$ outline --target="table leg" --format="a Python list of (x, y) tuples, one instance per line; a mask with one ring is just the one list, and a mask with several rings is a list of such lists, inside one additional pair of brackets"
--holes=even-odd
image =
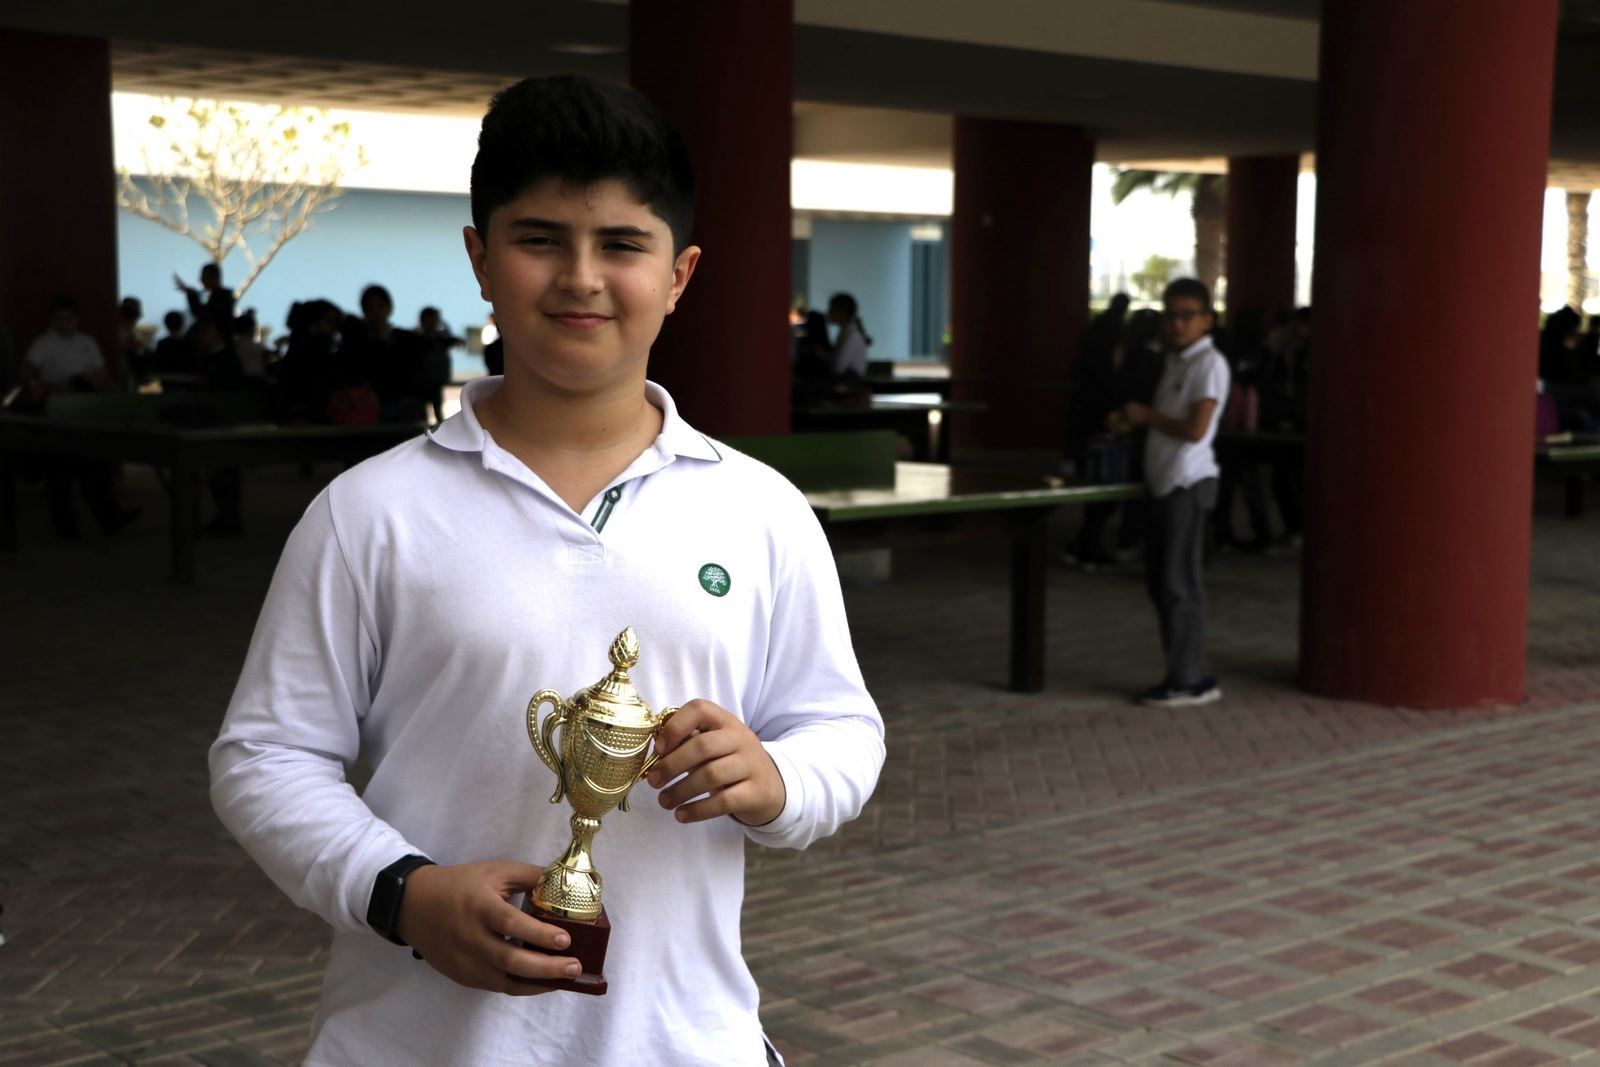
[(1570, 519), (1579, 519), (1584, 516), (1584, 475), (1574, 474), (1566, 476), (1565, 483), (1565, 516)]
[(195, 549), (198, 505), (199, 501), (199, 470), (192, 464), (180, 459), (173, 466), (170, 499), (170, 538), (172, 579), (179, 584), (193, 584), (195, 577)]
[(911, 410), (901, 420), (901, 434), (911, 443), (913, 460), (917, 462), (932, 462), (929, 434), (931, 427), (926, 411)]
[(0, 457), (0, 551), (17, 552), (17, 519), (15, 485), (16, 479), (16, 463), (8, 456)]
[(1010, 688), (1020, 692), (1038, 692), (1044, 687), (1047, 558), (1048, 554), (1048, 510), (1040, 509), (1039, 517), (1030, 519), (1013, 533), (1011, 566), (1012, 570), (1010, 676)]

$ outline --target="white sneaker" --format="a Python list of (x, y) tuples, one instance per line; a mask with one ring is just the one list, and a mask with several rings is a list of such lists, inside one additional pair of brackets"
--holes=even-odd
[(1221, 700), (1223, 693), (1214, 678), (1205, 678), (1192, 687), (1174, 687), (1163, 684), (1152, 688), (1139, 695), (1137, 702), (1143, 706), (1167, 708), (1200, 706), (1215, 703)]

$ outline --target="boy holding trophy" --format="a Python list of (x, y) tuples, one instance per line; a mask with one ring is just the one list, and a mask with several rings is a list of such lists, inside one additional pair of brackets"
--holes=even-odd
[[(584, 78), (528, 79), (497, 95), (485, 117), (472, 173), (472, 224), (463, 235), (473, 271), (505, 339), (506, 374), (470, 383), (459, 413), (435, 430), (341, 474), (311, 505), (286, 545), (211, 760), (213, 802), (226, 825), (281, 889), (336, 928), (308, 1060), (310, 1064), (762, 1064), (771, 1062), (757, 1016), (757, 990), (738, 949), (745, 842), (801, 848), (858, 815), (883, 763), (882, 723), (853, 656), (832, 554), (803, 496), (772, 470), (692, 430), (645, 372), (650, 346), (691, 280), (701, 250), (689, 243), (693, 193), (687, 150), (653, 107), (631, 90)], [(517, 907), (551, 860), (576, 856), (581, 812), (547, 803), (552, 791), (625, 799), (637, 768), (646, 774), (629, 810), (611, 814), (593, 847), (611, 922), (603, 997), (549, 990), (582, 978), (588, 965), (568, 928)], [(608, 754), (607, 716), (628, 702), (682, 705), (650, 722), (659, 762), (630, 764), (620, 785), (592, 767), (548, 761), (529, 744), (530, 695), (579, 694), (561, 707), (565, 731), (583, 730), (582, 752)], [(373, 773), (359, 796), (344, 777), (359, 753)]]

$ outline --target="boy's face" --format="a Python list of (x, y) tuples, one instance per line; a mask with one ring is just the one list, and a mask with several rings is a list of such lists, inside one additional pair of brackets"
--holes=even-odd
[(50, 313), (49, 320), (49, 328), (60, 336), (70, 336), (77, 332), (79, 321), (78, 313), (70, 309), (61, 308)]
[(1176, 351), (1183, 350), (1209, 333), (1214, 324), (1214, 315), (1204, 307), (1203, 303), (1196, 297), (1180, 296), (1169, 301), (1165, 307), (1163, 322), (1168, 347)]
[(619, 181), (608, 180), (582, 187), (553, 178), (531, 185), (491, 214), (485, 236), (468, 226), (463, 234), (482, 297), (494, 305), (494, 319), (504, 340), (508, 376), (567, 393), (583, 393), (643, 378), (650, 347), (688, 284), (701, 251), (692, 245), (674, 256), (670, 228)]

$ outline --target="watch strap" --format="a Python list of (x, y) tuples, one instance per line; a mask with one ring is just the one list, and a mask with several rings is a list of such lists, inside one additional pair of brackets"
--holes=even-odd
[(429, 857), (412, 853), (392, 863), (379, 872), (374, 881), (367, 914), (367, 923), (373, 930), (393, 943), (404, 946), (406, 942), (398, 935), (397, 926), (408, 876), (417, 868), (435, 864)]

